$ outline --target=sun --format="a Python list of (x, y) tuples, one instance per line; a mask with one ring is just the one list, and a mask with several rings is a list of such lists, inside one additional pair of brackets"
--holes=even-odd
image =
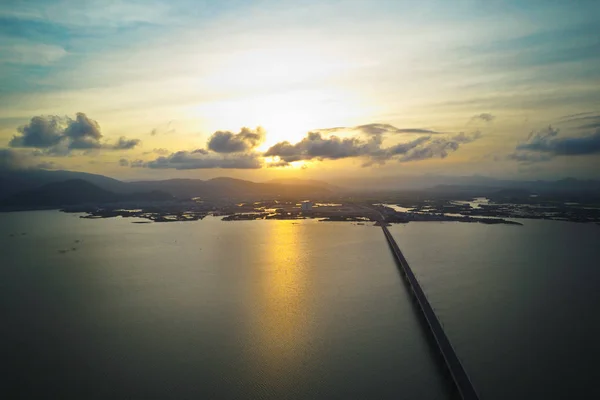
[(291, 143), (297, 143), (311, 130), (333, 127), (347, 124), (354, 120), (356, 115), (360, 115), (360, 108), (358, 102), (352, 101), (349, 95), (338, 91), (337, 90), (303, 90), (247, 97), (198, 105), (194, 112), (199, 119), (209, 120), (211, 126), (216, 130), (221, 130), (225, 129), (235, 131), (244, 126), (254, 128), (261, 125), (266, 131), (265, 141), (257, 150), (264, 151), (278, 142), (287, 141)]
[(354, 60), (345, 59), (343, 54), (334, 54), (324, 49), (319, 50), (317, 45), (306, 48), (286, 48), (254, 49), (233, 54), (209, 76), (203, 79), (203, 83), (220, 95), (219, 99), (192, 105), (192, 115), (215, 130), (229, 130), (236, 131), (244, 126), (253, 128), (259, 126), (266, 130), (266, 141), (258, 150), (264, 151), (274, 144), (283, 141), (298, 142), (311, 130), (350, 124), (359, 120), (364, 120), (365, 113), (371, 111), (360, 94), (336, 85), (336, 78), (348, 70), (356, 67)]

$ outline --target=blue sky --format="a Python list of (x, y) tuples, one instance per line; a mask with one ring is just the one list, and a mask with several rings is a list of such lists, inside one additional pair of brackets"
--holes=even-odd
[[(208, 177), (225, 175), (260, 180), (281, 176), (332, 177), (350, 173), (361, 176), (436, 173), (464, 175), (479, 174), (527, 179), (571, 176), (599, 178), (600, 150), (596, 151), (600, 114), (600, 30), (597, 26), (600, 2), (594, 1), (287, 1), (35, 1), (2, 1), (0, 15), (0, 146), (29, 167), (43, 166), (95, 172), (123, 178)], [(217, 132), (230, 132), (231, 147), (244, 152), (220, 152), (207, 147)], [(78, 148), (78, 112), (94, 123), (81, 133), (91, 148)], [(375, 133), (357, 127), (382, 123), (397, 128)], [(566, 143), (584, 146), (581, 151), (552, 152)], [(430, 130), (436, 134), (405, 133), (412, 129)], [(128, 149), (119, 145), (121, 138), (136, 144)], [(36, 142), (37, 135), (55, 138), (50, 141)], [(586, 112), (585, 119), (562, 117)], [(36, 143), (54, 143), (53, 147), (34, 147)], [(261, 132), (258, 141), (251, 138), (250, 132)]]

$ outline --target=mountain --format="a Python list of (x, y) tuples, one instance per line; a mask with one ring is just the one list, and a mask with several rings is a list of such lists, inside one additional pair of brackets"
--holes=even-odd
[(336, 179), (336, 183), (356, 191), (373, 191), (386, 192), (410, 190), (463, 191), (477, 191), (488, 192), (507, 188), (516, 189), (526, 189), (532, 192), (547, 193), (576, 192), (600, 193), (600, 180), (582, 180), (574, 178), (568, 178), (557, 180), (538, 180), (532, 181), (500, 179), (478, 175), (468, 176), (451, 176), (427, 175), (409, 175), (374, 177), (353, 177)]
[(126, 194), (112, 192), (99, 187), (87, 181), (79, 179), (73, 179), (60, 182), (53, 182), (34, 189), (23, 191), (12, 195), (0, 202), (0, 205), (13, 209), (16, 208), (50, 208), (91, 203), (92, 204), (99, 204), (126, 201), (159, 201), (172, 200), (172, 196), (163, 192), (138, 193)]
[(198, 197), (209, 200), (226, 199), (255, 200), (269, 198), (304, 198), (325, 197), (333, 194), (333, 190), (320, 186), (306, 184), (292, 185), (277, 183), (259, 183), (238, 179), (221, 177), (204, 181), (195, 179), (174, 179), (159, 181), (142, 181), (129, 183), (138, 190), (161, 190), (170, 193), (179, 198), (185, 198)]
[(279, 179), (272, 179), (266, 183), (281, 184), (300, 186), (310, 186), (319, 187), (333, 191), (341, 191), (345, 189), (319, 180), (304, 179), (296, 178), (281, 178)]
[[(15, 195), (22, 192), (34, 193), (38, 189), (44, 189), (37, 194), (53, 201), (68, 201), (69, 194), (79, 201), (86, 200), (85, 193), (79, 193), (70, 186), (83, 185), (82, 183), (44, 187), (49, 184), (75, 180), (92, 184), (96, 188), (79, 188), (84, 191), (89, 190), (91, 199), (102, 199), (109, 196), (96, 190), (101, 189), (114, 195), (131, 195), (136, 192), (148, 192), (157, 191), (183, 199), (198, 197), (207, 200), (248, 201), (266, 199), (325, 199), (350, 192), (359, 193), (394, 193), (413, 190), (424, 190), (432, 194), (450, 196), (457, 194), (478, 196), (487, 195), (496, 195), (499, 190), (508, 189), (521, 191), (525, 190), (532, 194), (543, 194), (564, 196), (595, 197), (600, 196), (600, 181), (569, 178), (556, 181), (529, 181), (503, 180), (479, 176), (448, 177), (435, 175), (360, 178), (356, 177), (336, 180), (341, 186), (335, 186), (319, 180), (287, 179), (277, 179), (262, 183), (224, 177), (207, 180), (191, 179), (175, 179), (148, 181), (125, 182), (100, 175), (69, 171), (23, 170), (16, 171), (0, 171), (0, 199), (11, 199), (14, 205)], [(58, 187), (69, 191), (61, 197), (51, 191), (59, 191)], [(33, 199), (25, 196), (26, 201), (36, 203)]]
[(118, 193), (131, 193), (130, 187), (127, 183), (101, 175), (79, 172), (58, 170), (60, 171), (37, 170), (31, 169), (29, 170), (0, 170), (0, 199), (6, 198), (21, 191), (34, 189), (50, 183), (76, 179), (87, 181), (103, 189)]
[[(124, 182), (100, 175), (69, 171), (23, 170), (16, 171), (0, 171), (0, 200), (9, 198), (24, 191), (33, 191), (41, 188), (48, 184), (74, 180), (84, 181), (92, 184), (96, 187), (115, 194), (131, 194), (137, 192), (159, 191), (168, 193), (182, 199), (196, 197), (213, 200), (224, 199), (237, 199), (246, 200), (270, 198), (304, 198), (325, 197), (335, 192), (334, 187), (319, 181), (308, 181), (294, 180), (293, 184), (272, 182), (259, 183), (238, 179), (222, 177), (208, 180), (190, 179), (175, 179), (152, 181)], [(103, 195), (98, 192), (93, 192), (101, 199)], [(71, 195), (80, 196), (76, 192)], [(55, 195), (46, 194), (51, 198)]]

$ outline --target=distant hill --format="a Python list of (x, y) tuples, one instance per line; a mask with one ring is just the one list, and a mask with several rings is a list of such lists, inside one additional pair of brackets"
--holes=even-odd
[[(521, 196), (526, 193), (556, 195), (568, 198), (600, 197), (600, 181), (569, 178), (556, 181), (530, 181), (502, 180), (480, 176), (462, 177), (449, 177), (428, 175), (412, 176), (357, 178), (337, 179), (341, 186), (335, 186), (323, 181), (288, 178), (259, 183), (245, 180), (224, 177), (207, 180), (193, 179), (177, 179), (125, 182), (101, 175), (70, 171), (24, 170), (14, 171), (0, 170), (0, 201), (9, 200), (16, 204), (16, 194), (23, 195), (22, 199), (29, 204), (35, 204), (33, 192), (50, 202), (60, 202), (64, 204), (74, 201), (86, 201), (86, 194), (81, 182), (47, 187), (49, 184), (75, 180), (92, 184), (96, 189), (89, 188), (89, 198), (96, 202), (105, 197), (120, 195), (132, 195), (137, 192), (144, 192), (147, 197), (149, 192), (157, 191), (183, 199), (198, 197), (207, 200), (219, 200), (248, 201), (266, 199), (325, 199), (350, 192), (361, 193), (394, 193), (413, 190), (423, 190), (432, 194), (451, 197), (457, 194), (479, 196), (483, 195), (498, 196), (498, 191), (506, 189), (522, 191)], [(77, 185), (85, 193), (79, 193), (73, 188)], [(67, 191), (59, 195), (60, 190)]]
[(235, 199), (246, 200), (272, 198), (302, 198), (325, 197), (333, 194), (333, 190), (326, 187), (306, 184), (292, 185), (277, 183), (259, 183), (238, 179), (221, 177), (208, 180), (184, 179), (174, 179), (159, 181), (148, 181), (130, 182), (138, 190), (161, 190), (172, 194), (177, 197), (182, 198), (200, 197), (204, 199)]
[[(294, 180), (293, 184), (273, 182), (259, 183), (238, 179), (224, 177), (207, 180), (191, 179), (176, 179), (149, 181), (125, 182), (100, 175), (69, 171), (23, 170), (18, 171), (0, 171), (0, 200), (9, 198), (24, 191), (32, 191), (43, 188), (49, 190), (45, 185), (74, 180), (84, 181), (113, 194), (131, 194), (137, 192), (161, 191), (183, 199), (195, 197), (200, 197), (206, 199), (237, 199), (246, 200), (270, 198), (303, 198), (326, 197), (335, 192), (335, 188), (323, 182)], [(72, 191), (68, 193), (76, 197), (81, 195)], [(104, 196), (99, 192), (91, 192), (100, 197)], [(59, 185), (53, 190), (66, 189)], [(53, 195), (47, 194), (51, 199)], [(61, 199), (66, 200), (66, 196)]]
[(413, 190), (434, 190), (439, 192), (452, 191), (492, 191), (510, 188), (525, 189), (535, 192), (547, 193), (568, 192), (589, 192), (596, 193), (600, 192), (600, 180), (582, 180), (574, 178), (568, 178), (557, 180), (511, 180), (491, 178), (478, 175), (468, 176), (442, 176), (425, 174), (427, 175), (407, 175), (364, 178), (366, 177), (352, 177), (337, 179), (336, 183), (355, 191), (380, 191), (378, 192)]
[(321, 187), (333, 191), (340, 191), (345, 189), (323, 181), (317, 180), (304, 179), (296, 178), (282, 178), (280, 179), (274, 179), (267, 182), (267, 183), (291, 185), (302, 186), (302, 185), (307, 186)]
[(129, 194), (115, 193), (99, 187), (87, 181), (79, 179), (74, 179), (60, 182), (53, 182), (31, 190), (26, 190), (13, 195), (1, 201), (0, 205), (11, 208), (47, 208), (58, 207), (91, 203), (92, 204), (98, 204), (125, 201), (136, 201), (140, 200), (149, 201), (163, 201), (172, 199), (172, 196), (163, 192), (137, 193)]
[(28, 169), (30, 170), (0, 170), (0, 199), (6, 198), (21, 191), (34, 189), (50, 183), (76, 179), (87, 181), (103, 189), (118, 193), (127, 193), (132, 191), (127, 183), (101, 175), (80, 172), (68, 171), (53, 171)]

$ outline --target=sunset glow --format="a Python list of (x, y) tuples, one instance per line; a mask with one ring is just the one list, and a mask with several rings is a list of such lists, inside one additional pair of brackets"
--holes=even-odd
[[(42, 1), (0, 8), (0, 14), (14, 30), (0, 35), (2, 81), (0, 135), (6, 155), (29, 167), (38, 165), (55, 169), (74, 169), (130, 179), (162, 179), (173, 176), (204, 179), (224, 175), (261, 181), (294, 173), (300, 178), (339, 178), (348, 174), (392, 177), (408, 174), (515, 176), (524, 179), (569, 176), (588, 177), (599, 152), (581, 149), (564, 153), (557, 149), (562, 140), (596, 144), (600, 81), (594, 11), (583, 12), (562, 3), (537, 2), (526, 7), (497, 4), (450, 5), (442, 1), (415, 2), (245, 2), (234, 7), (225, 2), (136, 2), (116, 1), (106, 8), (92, 2), (78, 3)], [(78, 112), (97, 124), (99, 134), (79, 144), (63, 132), (43, 131), (51, 118), (75, 120)], [(232, 142), (217, 150), (207, 147), (216, 132), (230, 132)], [(234, 134), (259, 127), (265, 132), (250, 141)], [(183, 151), (191, 155), (185, 164), (169, 161)], [(535, 136), (541, 145), (521, 146)], [(39, 135), (55, 138), (47, 142), (35, 140)], [(114, 147), (121, 137), (131, 145)], [(555, 136), (540, 134), (550, 125)], [(45, 117), (44, 125), (33, 125)]]

